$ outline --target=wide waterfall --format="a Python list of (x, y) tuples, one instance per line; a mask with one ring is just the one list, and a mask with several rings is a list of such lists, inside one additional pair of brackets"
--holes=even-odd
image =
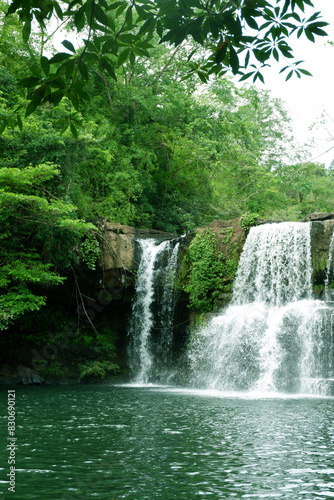
[(331, 304), (312, 299), (310, 229), (310, 223), (282, 223), (262, 225), (251, 229), (241, 256), (235, 283), (232, 303), (227, 309), (211, 318), (207, 324), (193, 335), (189, 354), (192, 384), (197, 387), (234, 391), (284, 392), (293, 393), (326, 394), (333, 385), (334, 372), (333, 331), (334, 316)]
[(130, 339), (129, 356), (131, 369), (136, 383), (144, 383), (160, 381), (166, 381), (171, 374), (175, 295), (175, 280), (178, 261), (178, 255), (179, 243), (174, 241), (165, 241), (160, 243), (152, 239), (144, 239), (137, 242), (140, 247), (141, 253), (140, 263), (137, 274), (136, 293), (132, 309), (132, 313), (129, 331)]

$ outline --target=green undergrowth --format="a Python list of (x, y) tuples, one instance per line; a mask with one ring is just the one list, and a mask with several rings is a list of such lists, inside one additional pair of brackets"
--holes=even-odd
[(48, 363), (45, 359), (37, 359), (34, 361), (40, 375), (47, 379), (50, 378), (57, 380), (63, 379), (67, 376), (69, 371), (67, 367), (61, 362), (54, 359)]
[(79, 373), (80, 371), (79, 379), (80, 383), (83, 379), (94, 377), (92, 378), (103, 379), (108, 375), (116, 375), (119, 371), (119, 366), (111, 361), (106, 360), (102, 361), (98, 361), (94, 360), (95, 361), (89, 361), (84, 364), (79, 365)]
[(245, 231), (246, 235), (249, 231), (251, 227), (258, 225), (259, 221), (259, 214), (255, 213), (246, 213), (241, 216), (240, 222), (242, 229)]

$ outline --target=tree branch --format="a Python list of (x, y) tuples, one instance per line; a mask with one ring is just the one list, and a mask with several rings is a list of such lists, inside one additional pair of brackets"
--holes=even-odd
[(154, 78), (158, 80), (167, 69), (170, 64), (175, 57), (177, 53), (180, 49), (182, 46), (182, 42), (175, 50), (171, 55), (167, 62), (163, 67), (161, 71), (160, 70), (159, 74)]

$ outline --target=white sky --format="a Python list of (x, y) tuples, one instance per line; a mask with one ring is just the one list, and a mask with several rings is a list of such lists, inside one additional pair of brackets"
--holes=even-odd
[[(274, 97), (279, 97), (286, 102), (286, 106), (293, 121), (293, 129), (295, 136), (301, 144), (310, 143), (313, 137), (317, 145), (311, 152), (309, 158), (329, 166), (334, 157), (334, 140), (330, 142), (325, 140), (329, 137), (324, 128), (310, 131), (309, 127), (319, 118), (324, 109), (333, 120), (328, 128), (334, 138), (334, 47), (325, 43), (327, 39), (334, 42), (334, 0), (313, 0), (316, 10), (322, 12), (323, 20), (331, 24), (325, 29), (330, 37), (316, 37), (315, 43), (310, 42), (304, 37), (297, 39), (296, 37), (289, 41), (298, 60), (306, 61), (300, 67), (311, 72), (313, 77), (304, 76), (300, 79), (294, 76), (286, 83), (285, 80), (287, 73), (279, 74), (281, 68), (288, 64), (288, 60), (273, 65), (264, 71), (265, 83), (264, 87), (271, 90)], [(333, 147), (326, 155), (322, 153)]]

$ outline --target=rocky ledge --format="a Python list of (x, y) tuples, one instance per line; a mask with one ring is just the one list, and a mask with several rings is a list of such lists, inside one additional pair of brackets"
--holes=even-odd
[(144, 239), (153, 238), (159, 241), (163, 241), (172, 239), (176, 237), (176, 234), (150, 229), (135, 228), (130, 226), (124, 225), (117, 223), (112, 223), (104, 220), (102, 224), (103, 236), (103, 253), (102, 266), (103, 270), (116, 269), (121, 269), (129, 271), (136, 270), (138, 267), (138, 263), (135, 254), (135, 240), (139, 238)]

